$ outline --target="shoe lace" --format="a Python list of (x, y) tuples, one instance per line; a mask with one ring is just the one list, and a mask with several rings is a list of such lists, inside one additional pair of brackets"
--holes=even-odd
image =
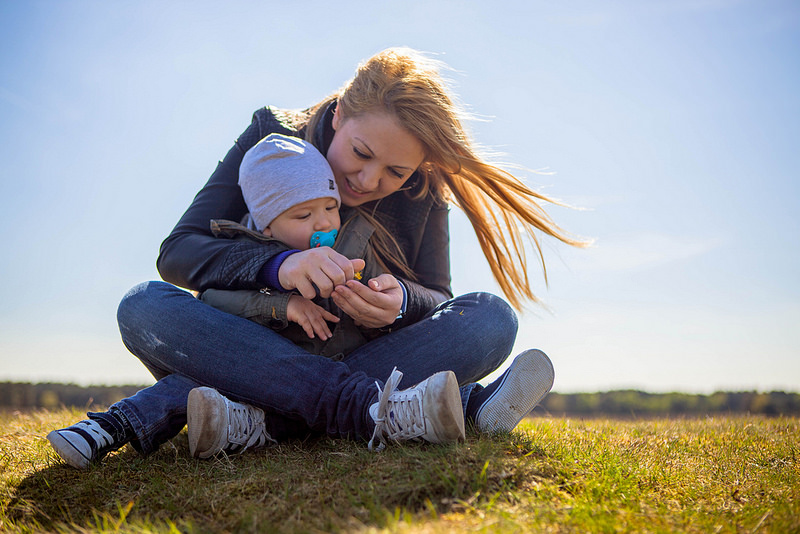
[[(423, 435), (425, 431), (425, 423), (423, 414), (422, 391), (415, 387), (400, 391), (395, 391), (402, 378), (403, 374), (395, 367), (386, 383), (384, 389), (376, 380), (379, 396), (377, 415), (375, 419), (375, 428), (371, 439), (368, 444), (369, 450), (378, 452), (384, 449), (386, 444), (386, 438), (394, 440), (407, 440)], [(379, 441), (378, 447), (373, 448), (373, 443), (377, 437)]]
[(117, 439), (105, 430), (97, 422), (88, 420), (79, 422), (77, 426), (83, 426), (85, 431), (87, 431), (96, 442), (97, 450), (101, 453), (116, 445)]
[[(116, 450), (120, 448), (129, 440), (124, 429), (114, 417), (106, 413), (90, 413), (89, 419), (79, 422), (78, 426), (84, 428), (95, 441), (98, 455), (103, 455), (112, 450)], [(105, 427), (101, 424), (100, 420), (104, 423)]]
[(237, 402), (232, 402), (225, 398), (229, 414), (228, 441), (233, 447), (227, 451), (240, 453), (251, 447), (260, 447), (266, 444), (268, 441), (275, 442), (266, 431), (263, 411)]

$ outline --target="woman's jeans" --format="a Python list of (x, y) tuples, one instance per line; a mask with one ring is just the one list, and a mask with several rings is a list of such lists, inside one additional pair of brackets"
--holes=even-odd
[(117, 314), (122, 340), (158, 380), (156, 384), (112, 405), (126, 416), (137, 437), (132, 444), (141, 453), (148, 454), (179, 433), (186, 424), (186, 407), (189, 390), (201, 386), (211, 386), (228, 398), (262, 408), (266, 414), (267, 432), (278, 441), (315, 432), (337, 437), (368, 438), (375, 427), (367, 408), (378, 399), (376, 381), (382, 386), (395, 366), (404, 374), (400, 389), (409, 387), (440, 371), (451, 370), (457, 375), (464, 406), (477, 381), (498, 368), (510, 354), (517, 332), (517, 317), (505, 301), (489, 293), (471, 293), (442, 303), (418, 322), (369, 342), (338, 362), (306, 352), (271, 329), (205, 305), (189, 293), (164, 282), (146, 282), (135, 287), (123, 298)]

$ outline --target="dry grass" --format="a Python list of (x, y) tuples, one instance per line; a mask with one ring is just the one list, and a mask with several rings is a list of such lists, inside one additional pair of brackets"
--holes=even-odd
[(550, 419), (530, 419), (511, 435), (490, 437), (471, 434), (465, 444), (442, 446), (419, 444), (390, 447), (378, 454), (368, 452), (362, 443), (324, 439), (294, 442), (232, 458), (204, 462), (189, 459), (185, 432), (147, 459), (126, 448), (106, 459), (100, 466), (81, 472), (63, 465), (50, 448), (43, 435), (84, 416), (79, 411), (61, 410), (0, 415), (0, 531), (158, 532), (328, 532), (332, 531), (363, 532), (572, 532), (800, 532), (800, 467), (798, 463), (800, 424), (796, 418), (772, 419), (745, 417), (686, 420), (629, 421)]

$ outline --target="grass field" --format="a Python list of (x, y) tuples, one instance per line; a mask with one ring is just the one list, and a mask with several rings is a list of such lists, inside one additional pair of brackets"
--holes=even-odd
[(63, 465), (43, 438), (49, 430), (74, 422), (84, 415), (79, 411), (63, 410), (0, 414), (0, 531), (113, 532), (576, 532), (800, 532), (800, 420), (793, 418), (732, 417), (703, 419), (618, 421), (541, 418), (526, 420), (509, 436), (468, 435), (466, 443), (449, 446), (414, 444), (388, 447), (383, 453), (368, 453), (365, 444), (323, 438), (291, 443), (234, 457), (201, 462), (189, 458), (185, 432), (146, 459), (126, 447), (96, 467), (82, 472)]

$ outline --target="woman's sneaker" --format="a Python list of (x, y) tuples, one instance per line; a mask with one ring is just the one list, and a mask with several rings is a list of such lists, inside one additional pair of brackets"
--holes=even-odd
[(193, 457), (205, 459), (224, 451), (228, 454), (238, 454), (250, 448), (259, 448), (271, 443), (277, 443), (266, 431), (263, 410), (246, 404), (231, 401), (212, 388), (202, 387), (190, 390), (187, 406), (187, 422), (190, 453)]
[(479, 403), (474, 418), (477, 429), (483, 432), (510, 432), (546, 395), (552, 387), (554, 380), (554, 371), (552, 363), (545, 353), (536, 349), (531, 349), (518, 355), (504, 374), (487, 387), (475, 394)]
[(89, 419), (81, 421), (69, 427), (52, 431), (46, 436), (51, 445), (63, 460), (71, 466), (80, 469), (86, 469), (93, 463), (98, 462), (107, 454), (124, 446), (129, 440), (124, 427), (112, 415), (105, 413), (89, 413)]
[[(421, 439), (434, 443), (449, 443), (464, 439), (465, 435), (463, 410), (457, 381), (455, 375), (452, 371), (439, 372), (420, 383), (406, 390), (396, 391), (403, 374), (395, 368), (383, 388), (376, 382), (379, 394), (379, 401), (370, 406), (369, 412), (375, 423), (374, 433), (368, 445), (369, 449), (380, 451), (385, 447), (386, 440), (401, 441), (415, 439)], [(372, 448), (376, 438), (380, 441), (375, 449)]]

